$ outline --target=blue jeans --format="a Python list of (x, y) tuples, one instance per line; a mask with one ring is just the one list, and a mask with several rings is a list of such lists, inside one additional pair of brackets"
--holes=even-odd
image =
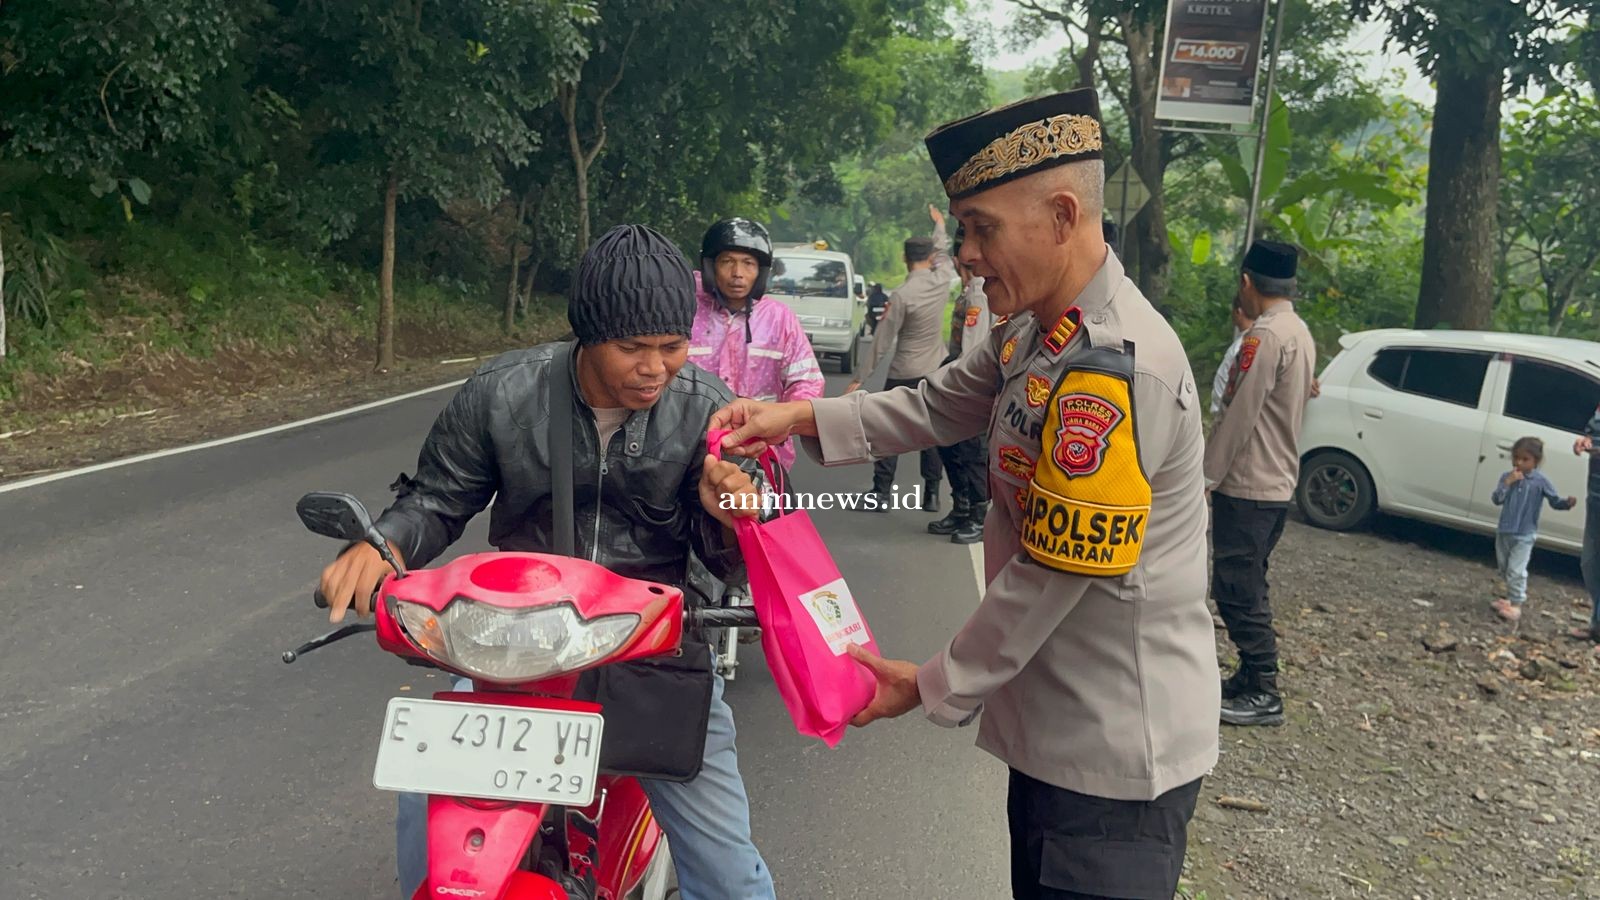
[[(656, 817), (667, 836), (677, 872), (681, 900), (776, 900), (772, 878), (751, 836), (748, 799), (738, 768), (732, 711), (723, 698), (723, 679), (715, 679), (703, 768), (694, 780), (684, 783), (639, 779)], [(410, 900), (427, 876), (426, 797), (418, 794), (400, 794), (398, 799), (397, 832), (397, 862), (402, 900)], [(455, 690), (470, 690), (470, 682), (463, 678), (456, 683)]]
[(1581, 556), (1581, 569), (1584, 582), (1592, 603), (1590, 627), (1592, 632), (1600, 629), (1600, 498), (1591, 493), (1586, 499), (1586, 513)]
[(1499, 572), (1506, 582), (1509, 603), (1520, 606), (1526, 601), (1527, 571), (1536, 538), (1536, 534), (1513, 534), (1496, 532), (1496, 554)]

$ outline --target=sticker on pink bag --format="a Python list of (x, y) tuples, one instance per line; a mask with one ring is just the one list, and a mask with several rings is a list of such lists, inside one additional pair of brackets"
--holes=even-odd
[(811, 614), (811, 618), (834, 655), (841, 656), (847, 653), (847, 647), (853, 644), (865, 646), (869, 639), (862, 617), (844, 579), (840, 578), (818, 589), (800, 595), (799, 600)]

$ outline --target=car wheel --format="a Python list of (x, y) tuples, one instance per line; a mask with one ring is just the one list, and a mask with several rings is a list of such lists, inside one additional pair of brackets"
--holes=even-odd
[(1339, 531), (1353, 530), (1366, 523), (1376, 509), (1375, 488), (1371, 477), (1363, 465), (1347, 454), (1337, 451), (1321, 451), (1314, 454), (1303, 463), (1296, 495), (1299, 508), (1308, 521), (1321, 528)]
[(841, 374), (851, 374), (855, 367), (856, 358), (857, 354), (858, 342), (853, 340), (849, 349), (839, 357)]

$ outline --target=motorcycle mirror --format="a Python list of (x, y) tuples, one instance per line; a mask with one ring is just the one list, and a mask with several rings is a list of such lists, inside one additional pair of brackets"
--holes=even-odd
[(368, 512), (360, 501), (352, 495), (335, 492), (313, 492), (305, 495), (297, 502), (296, 511), (303, 524), (313, 533), (349, 541), (362, 541), (375, 548), (398, 577), (405, 578), (405, 568), (391, 551), (387, 542), (377, 530)]
[(358, 499), (349, 494), (332, 492), (313, 492), (302, 496), (296, 506), (296, 511), (303, 524), (312, 532), (319, 535), (350, 541), (365, 540), (373, 525), (370, 515)]

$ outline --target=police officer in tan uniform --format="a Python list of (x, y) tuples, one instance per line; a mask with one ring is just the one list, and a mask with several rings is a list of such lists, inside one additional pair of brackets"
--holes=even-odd
[[(948, 535), (951, 543), (974, 544), (982, 541), (984, 520), (988, 511), (987, 449), (981, 434), (952, 445), (938, 447), (938, 452), (952, 489), (953, 509), (946, 517), (928, 523), (927, 530), (931, 534)], [(966, 354), (979, 351), (995, 323), (995, 317), (989, 310), (983, 287), (984, 279), (958, 261), (956, 266), (963, 288), (952, 308), (947, 365)], [(958, 229), (956, 241), (957, 252), (964, 239), (964, 234)]]
[(724, 446), (748, 455), (791, 433), (826, 464), (849, 464), (987, 433), (992, 504), (985, 523), (986, 594), (965, 625), (939, 653), (920, 666), (851, 650), (879, 679), (877, 694), (856, 725), (920, 708), (939, 725), (962, 726), (981, 716), (978, 744), (1008, 764), (1014, 898), (1172, 898), (1200, 785), (1218, 757), (1218, 683), (1214, 638), (1205, 602), (1206, 524), (1200, 403), (1187, 359), (1174, 332), (1125, 274), (1101, 233), (1104, 175), (1098, 101), (1088, 89), (1020, 102), (942, 126), (925, 140), (966, 236), (959, 258), (983, 278), (990, 309), (1005, 318), (979, 348), (914, 387), (785, 405), (739, 400), (713, 417), (713, 426), (736, 427)]
[(1223, 408), (1206, 448), (1205, 473), (1212, 500), (1213, 596), (1240, 657), (1239, 667), (1222, 687), (1221, 721), (1236, 725), (1281, 725), (1285, 718), (1278, 686), (1278, 656), (1266, 579), (1269, 556), (1281, 536), (1299, 472), (1298, 437), (1306, 403), (1314, 393), (1315, 345), (1308, 329), (1293, 308), (1298, 253), (1292, 245), (1257, 240), (1245, 256), (1237, 301), (1243, 314), (1256, 320), (1243, 337), (1227, 383)]

